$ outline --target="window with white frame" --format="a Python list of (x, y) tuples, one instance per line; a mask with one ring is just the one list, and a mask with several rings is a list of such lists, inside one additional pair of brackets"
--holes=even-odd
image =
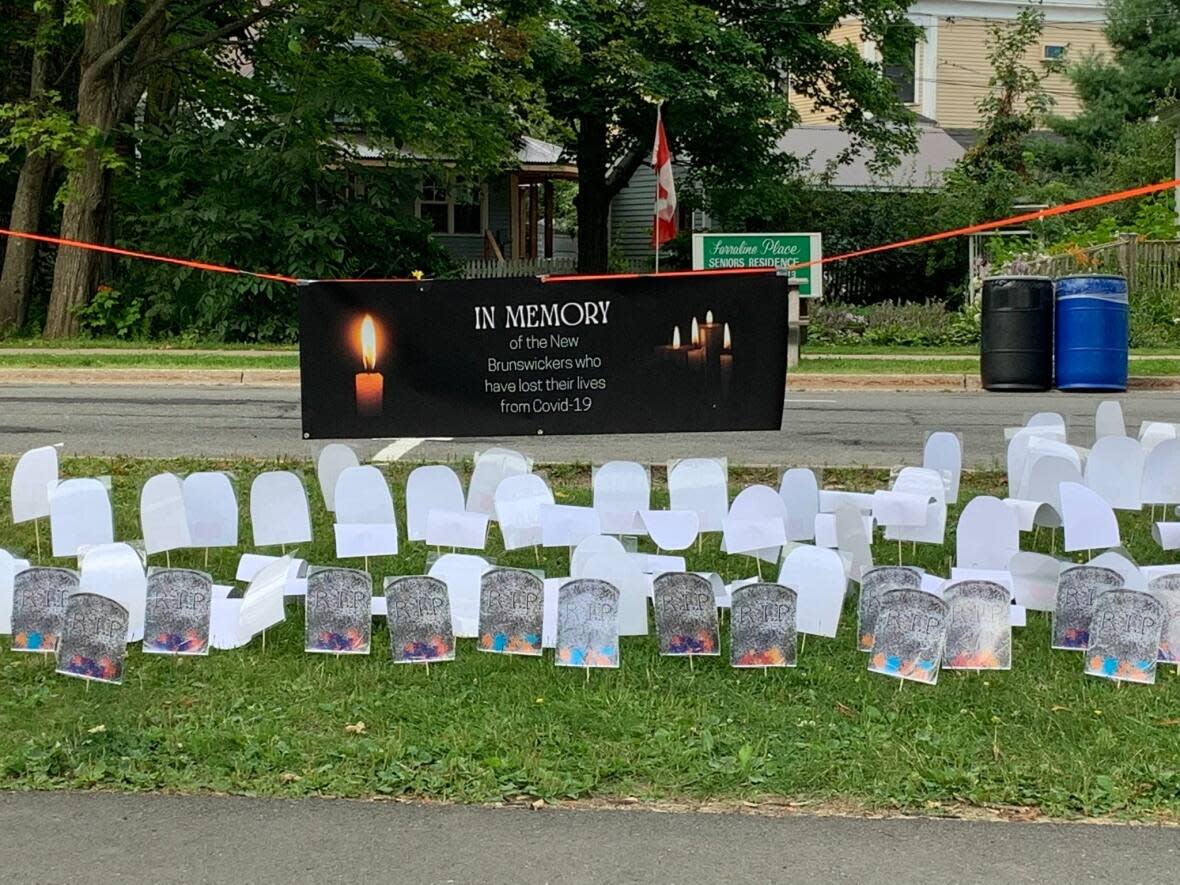
[(1055, 62), (1064, 60), (1067, 47), (1062, 44), (1045, 44), (1042, 48), (1042, 56), (1044, 61), (1049, 62)]
[(432, 232), (440, 234), (462, 234), (481, 235), (486, 227), (487, 206), (485, 189), (478, 183), (458, 177), (449, 180), (439, 175), (424, 175), (416, 207), (417, 216), (429, 224)]

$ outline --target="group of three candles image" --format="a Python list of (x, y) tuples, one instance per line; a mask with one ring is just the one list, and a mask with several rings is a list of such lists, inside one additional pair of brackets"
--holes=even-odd
[(691, 319), (689, 344), (683, 344), (679, 324), (673, 327), (671, 344), (659, 346), (654, 350), (662, 359), (677, 367), (685, 367), (704, 376), (707, 383), (719, 383), (722, 398), (728, 398), (734, 365), (734, 357), (729, 323), (715, 323), (713, 311), (707, 310), (704, 323), (699, 323), (695, 315)]

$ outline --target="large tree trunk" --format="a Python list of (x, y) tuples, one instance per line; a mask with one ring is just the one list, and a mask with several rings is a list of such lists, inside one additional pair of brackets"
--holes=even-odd
[[(37, 244), (30, 240), (10, 236), (6, 243), (2, 274), (0, 274), (0, 331), (21, 327), (25, 320), (32, 290)], [(35, 151), (36, 145), (31, 143), (26, 146), (27, 153), (18, 178), (11, 211), (11, 228), (17, 231), (38, 232), (52, 163), (50, 158)], [(44, 94), (49, 84), (52, 48), (43, 31), (55, 24), (57, 4), (50, 4), (41, 11), (41, 38), (37, 41), (32, 60), (29, 97), (35, 101)]]
[(608, 272), (609, 266), (609, 222), (610, 198), (607, 187), (607, 128), (601, 120), (583, 118), (579, 123), (577, 140), (578, 192), (575, 201), (577, 220), (578, 251), (577, 262), (578, 272), (584, 274)]

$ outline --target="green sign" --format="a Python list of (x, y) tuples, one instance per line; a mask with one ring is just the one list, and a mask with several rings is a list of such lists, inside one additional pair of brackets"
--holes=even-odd
[[(702, 233), (693, 235), (693, 268), (699, 270), (762, 267), (789, 268), (794, 265), (805, 264), (822, 258), (821, 233)], [(804, 280), (800, 293), (801, 297), (822, 298), (822, 268), (817, 265), (798, 268), (793, 274)]]

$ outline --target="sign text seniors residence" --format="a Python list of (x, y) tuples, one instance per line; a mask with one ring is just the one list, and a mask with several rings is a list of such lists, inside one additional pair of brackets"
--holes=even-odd
[[(693, 270), (711, 270), (762, 267), (786, 268), (822, 259), (822, 241), (820, 233), (699, 233), (693, 235)], [(822, 267), (810, 266), (797, 269), (793, 274), (804, 281), (800, 293), (801, 297), (822, 298)]]

